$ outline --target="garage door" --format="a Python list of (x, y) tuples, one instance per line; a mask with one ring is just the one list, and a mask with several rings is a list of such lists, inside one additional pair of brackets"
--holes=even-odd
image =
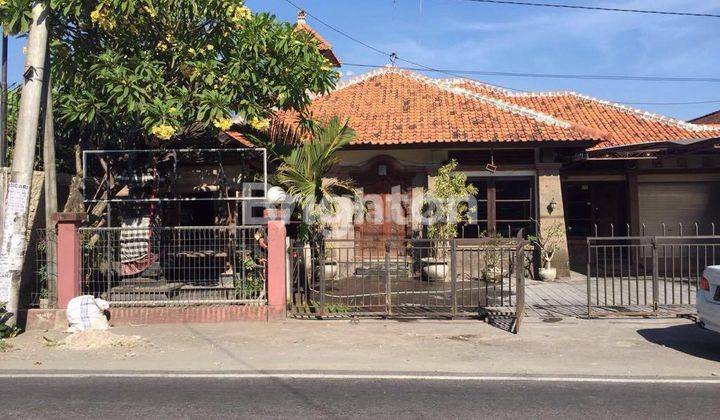
[(662, 235), (662, 224), (666, 223), (668, 235), (679, 235), (679, 223), (683, 223), (683, 232), (689, 234), (694, 233), (694, 223), (698, 223), (702, 234), (710, 234), (712, 221), (717, 227), (716, 231), (720, 231), (720, 182), (695, 181), (693, 182), (661, 183), (642, 183), (638, 185), (639, 191), (639, 205), (640, 221), (645, 224), (647, 235)]

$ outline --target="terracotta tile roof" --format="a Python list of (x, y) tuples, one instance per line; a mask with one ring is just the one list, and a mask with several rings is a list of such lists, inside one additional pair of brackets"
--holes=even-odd
[(247, 138), (246, 136), (241, 133), (233, 131), (225, 131), (225, 132), (221, 134), (221, 139), (223, 138), (223, 134), (227, 136), (229, 138), (240, 143), (241, 144), (245, 147), (251, 147), (249, 148), (255, 147), (254, 143)]
[[(525, 142), (548, 141), (601, 141), (605, 139), (599, 132), (494, 97), (482, 95), (410, 72), (393, 68), (385, 68), (373, 71), (341, 84), (330, 93), (314, 98), (308, 110), (314, 118), (328, 119), (335, 115), (349, 119), (349, 124), (358, 132), (354, 145), (381, 145), (431, 143)], [(280, 118), (289, 123), (293, 117), (281, 112)]]
[(332, 45), (316, 31), (311, 27), (302, 19), (297, 22), (295, 26), (295, 31), (304, 31), (309, 33), (316, 40), (318, 44), (318, 48), (322, 55), (326, 58), (336, 67), (341, 67), (341, 62), (333, 52)]
[(666, 141), (720, 137), (720, 127), (716, 126), (694, 124), (659, 115), (646, 112), (622, 105), (571, 92), (519, 93), (464, 79), (443, 80), (449, 85), (500, 99), (521, 106), (551, 115), (556, 118), (601, 131), (607, 134), (607, 141), (600, 143), (597, 148)]
[(697, 124), (714, 124), (716, 125), (720, 124), (720, 110), (713, 112), (691, 120), (689, 122)]

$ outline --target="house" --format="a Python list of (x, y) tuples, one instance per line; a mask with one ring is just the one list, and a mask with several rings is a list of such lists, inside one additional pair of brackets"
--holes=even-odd
[[(585, 265), (586, 237), (599, 235), (674, 234), (689, 233), (693, 228), (709, 230), (720, 217), (720, 148), (720, 127), (688, 123), (572, 92), (517, 93), (467, 79), (436, 79), (388, 66), (347, 80), (325, 95), (315, 97), (308, 111), (317, 119), (327, 119), (335, 115), (348, 119), (358, 136), (342, 154), (342, 163), (336, 167), (333, 176), (353, 179), (362, 193), (389, 198), (400, 192), (412, 197), (406, 212), (418, 206), (424, 191), (433, 184), (437, 169), (452, 158), (458, 161), (459, 168), (479, 190), (477, 218), (461, 228), (461, 236), (472, 237), (484, 232), (513, 236), (521, 229), (527, 234), (561, 223), (568, 237), (555, 259), (562, 276)], [(386, 219), (381, 223), (355, 220), (354, 230), (348, 233), (352, 239), (369, 239), (381, 244), (383, 239), (398, 239), (422, 236), (422, 227), (411, 222), (401, 227)], [(286, 121), (293, 117), (281, 113), (280, 117)]]
[(700, 124), (720, 124), (720, 109), (719, 111), (715, 111), (691, 120), (690, 121), (691, 123)]

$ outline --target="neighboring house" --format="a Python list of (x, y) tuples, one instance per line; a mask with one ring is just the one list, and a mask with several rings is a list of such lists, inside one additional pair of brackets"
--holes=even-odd
[(295, 29), (297, 31), (304, 31), (310, 33), (318, 43), (318, 48), (321, 54), (335, 67), (340, 67), (341, 63), (334, 53), (332, 47), (333, 46), (311, 27), (306, 23), (306, 12), (302, 10), (298, 14)]
[[(558, 222), (566, 226), (568, 248), (562, 249), (556, 259), (563, 275), (569, 273), (568, 249), (574, 266), (581, 268), (584, 264), (586, 238), (593, 235), (663, 233), (662, 223), (667, 234), (676, 234), (680, 222), (689, 232), (697, 221), (704, 230), (720, 218), (720, 154), (718, 150), (720, 128), (689, 123), (570, 92), (518, 93), (463, 79), (434, 79), (388, 66), (341, 83), (334, 91), (314, 99), (309, 110), (314, 118), (325, 119), (335, 115), (348, 119), (358, 136), (342, 154), (342, 162), (333, 176), (353, 179), (363, 193), (389, 197), (399, 192), (390, 190), (395, 185), (413, 198), (406, 212), (421, 205), (423, 192), (433, 184), (437, 168), (452, 158), (479, 190), (478, 220), (462, 228), (462, 236), (471, 237), (486, 232), (514, 236), (520, 229), (533, 234), (539, 224), (541, 231)], [(422, 227), (417, 225), (395, 226), (387, 219), (381, 224), (360, 221), (350, 235), (356, 239), (396, 239), (422, 236)], [(490, 162), (497, 168), (492, 172), (485, 169)], [(377, 209), (369, 209), (375, 218)]]
[(719, 111), (715, 111), (697, 118), (690, 120), (691, 123), (700, 124), (720, 124), (720, 109)]

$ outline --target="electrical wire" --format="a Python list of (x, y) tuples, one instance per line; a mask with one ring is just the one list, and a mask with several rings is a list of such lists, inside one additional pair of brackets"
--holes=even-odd
[(508, 5), (521, 6), (544, 7), (550, 8), (573, 9), (613, 12), (637, 13), (642, 14), (667, 15), (693, 17), (720, 18), (720, 15), (716, 14), (657, 10), (632, 9), (628, 8), (620, 8), (593, 6), (571, 5), (565, 4), (532, 2), (496, 0), (461, 0), (468, 2)]
[(692, 105), (711, 104), (720, 103), (720, 100), (706, 100), (704, 101), (700, 101), (678, 102), (616, 102), (621, 104), (630, 105), (645, 105), (666, 106)]
[[(398, 56), (396, 53), (384, 51), (355, 37), (328, 23), (299, 6), (291, 0), (283, 0), (287, 3), (299, 11), (303, 11), (310, 17), (319, 23), (337, 33), (361, 45), (387, 57), (393, 63), (397, 60), (402, 61), (414, 66), (421, 67), (426, 71), (430, 71), (442, 73), (454, 77), (475, 81), (477, 81), (462, 75), (456, 74), (427, 66), (423, 64), (408, 60)], [(510, 87), (485, 83), (489, 85), (513, 91), (522, 92), (526, 92), (519, 89), (512, 88)]]
[[(511, 91), (528, 93), (529, 91), (492, 84), (467, 77), (462, 74), (473, 74), (491, 76), (526, 77), (539, 78), (557, 78), (587, 80), (617, 80), (685, 82), (720, 82), (720, 78), (663, 77), (655, 76), (631, 76), (609, 75), (585, 75), (530, 73), (500, 72), (473, 70), (451, 70), (439, 69), (399, 57), (396, 53), (385, 51), (361, 40), (324, 21), (296, 4), (291, 0), (283, 0), (299, 11), (304, 11), (310, 17), (319, 23), (337, 33), (371, 50), (387, 57), (394, 66), (395, 61), (402, 61), (416, 67), (394, 67), (414, 71), (423, 71), (440, 73), (454, 77), (477, 82)], [(709, 101), (679, 102), (625, 102), (617, 101), (617, 103), (628, 105), (688, 105), (720, 103), (720, 100), (711, 100)], [(355, 63), (342, 63), (346, 66), (350, 66), (370, 68), (380, 68), (386, 66)], [(489, 2), (530, 5), (543, 5), (543, 3), (508, 2), (500, 1), (488, 1)], [(560, 8), (564, 5), (555, 5)], [(466, 0), (470, 1), (482, 1), (480, 0)], [(673, 12), (661, 12), (670, 14)], [(576, 6), (580, 9), (585, 7)], [(662, 13), (656, 11), (653, 13)], [(634, 9), (626, 9), (630, 11)]]
[[(400, 67), (407, 70), (422, 71), (449, 72), (463, 74), (472, 74), (490, 76), (537, 78), (571, 79), (582, 80), (609, 80), (632, 81), (665, 82), (701, 82), (716, 83), (720, 82), (720, 78), (698, 77), (681, 77), (647, 76), (614, 75), (566, 74), (538, 73), (503, 72), (497, 71), (457, 69), (434, 69), (430, 70), (423, 65), (418, 67)], [(375, 68), (382, 67), (381, 65), (354, 63), (342, 63), (346, 66), (370, 68)]]
[[(648, 105), (669, 106), (690, 105), (709, 104), (720, 103), (720, 100), (705, 100), (701, 101), (675, 102), (634, 102), (612, 101), (614, 102), (627, 105)], [(412, 71), (435, 71), (446, 72), (467, 73), (491, 75), (498, 75), (500, 72), (488, 72), (457, 70), (427, 70), (426, 68), (420, 67), (394, 66), (397, 68)], [(350, 63), (343, 63), (344, 66), (367, 68), (381, 68), (386, 66), (381, 65)], [(701, 81), (699, 80), (686, 80), (690, 78), (665, 78), (665, 81)], [(517, 73), (511, 73), (510, 75), (522, 77), (525, 74)], [(626, 80), (621, 76), (613, 76), (615, 80)], [(635, 76), (627, 76), (629, 80), (637, 80)], [(507, 73), (502, 73), (502, 75), (508, 75)], [(720, 81), (720, 78), (714, 81)], [(479, 82), (481, 83), (488, 84), (485, 82)], [(476, 79), (468, 79), (472, 81)]]

